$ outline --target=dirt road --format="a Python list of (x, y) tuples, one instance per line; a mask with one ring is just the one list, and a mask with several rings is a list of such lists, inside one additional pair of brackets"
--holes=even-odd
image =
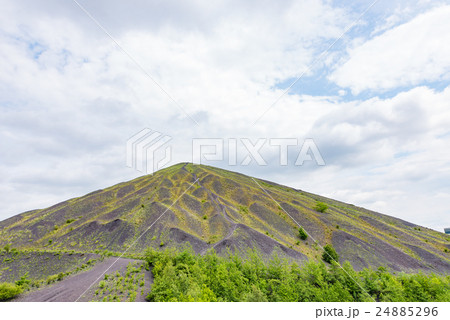
[[(127, 265), (131, 262), (142, 262), (138, 260), (119, 258), (108, 258), (103, 261), (96, 264), (91, 269), (81, 273), (76, 274), (65, 279), (50, 286), (48, 286), (36, 291), (26, 293), (21, 295), (13, 301), (22, 302), (71, 302), (76, 301), (83, 292), (92, 284), (92, 287), (77, 301), (91, 301), (97, 284), (101, 279), (97, 280), (105, 271), (109, 267), (114, 263), (114, 265), (107, 271), (108, 275), (117, 271), (122, 272), (126, 271)], [(148, 289), (152, 280), (150, 272), (146, 272), (145, 277), (146, 289)], [(136, 301), (145, 301), (145, 296), (138, 295)]]

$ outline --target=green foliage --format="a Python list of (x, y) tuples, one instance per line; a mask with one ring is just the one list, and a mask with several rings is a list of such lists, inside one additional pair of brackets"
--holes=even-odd
[(308, 237), (307, 233), (305, 231), (301, 226), (299, 229), (299, 236), (301, 240), (306, 240)]
[(326, 262), (331, 264), (333, 261), (338, 262), (339, 258), (339, 257), (332, 245), (328, 244), (326, 245), (325, 245), (323, 249), (324, 249), (322, 256), (322, 259)]
[(99, 282), (98, 287), (95, 291), (95, 296), (94, 301), (135, 301), (139, 292), (143, 292), (145, 282), (143, 273), (144, 267), (142, 262), (137, 263), (132, 263), (128, 264), (126, 272), (122, 273), (118, 271), (113, 274), (105, 274), (104, 279)]
[(67, 219), (66, 222), (66, 224), (69, 224), (75, 221), (75, 219)]
[(240, 205), (239, 208), (239, 212), (242, 214), (248, 214), (249, 212), (249, 210), (247, 206), (244, 206)]
[(154, 281), (151, 291), (147, 297), (149, 301), (303, 301), (319, 302), (346, 301), (450, 301), (450, 277), (446, 276), (415, 274), (402, 274), (395, 275), (382, 268), (377, 270), (367, 269), (357, 273), (347, 261), (342, 267), (335, 263), (328, 267), (323, 262), (307, 262), (301, 268), (296, 264), (281, 260), (276, 255), (266, 264), (256, 252), (249, 252), (248, 258), (244, 259), (230, 254), (226, 257), (218, 257), (213, 250), (202, 256), (195, 254), (190, 248), (178, 253), (173, 250), (157, 251), (150, 248), (146, 254), (146, 259), (152, 270)]
[(15, 284), (7, 283), (0, 283), (0, 301), (6, 301), (11, 299), (15, 297), (21, 293), (23, 289), (19, 286)]
[(15, 282), (15, 285), (20, 287), (23, 288), (27, 288), (30, 283), (30, 281), (28, 277), (28, 272), (24, 274), (19, 280)]
[(319, 212), (323, 213), (328, 209), (328, 205), (322, 202), (318, 201), (317, 201), (316, 205), (312, 208), (315, 210)]
[(11, 246), (9, 243), (5, 245), (3, 249), (6, 253), (9, 253), (11, 250)]

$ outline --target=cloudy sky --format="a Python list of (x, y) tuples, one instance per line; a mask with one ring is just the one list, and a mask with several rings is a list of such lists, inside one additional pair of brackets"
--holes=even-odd
[[(227, 160), (208, 163), (369, 208), (439, 230), (450, 225), (450, 1), (402, 0), (325, 1), (315, 0), (278, 1), (115, 1), (59, 0), (0, 1), (0, 220), (27, 210), (43, 207), (142, 175), (126, 165), (126, 140), (144, 128), (150, 128), (171, 136), (172, 164), (192, 160), (192, 138), (247, 138), (255, 144), (258, 139), (297, 138), (300, 146), (289, 146), (288, 166), (279, 166), (278, 149), (266, 142), (262, 150), (268, 166), (258, 166), (254, 160), (247, 165), (228, 166)], [(319, 167), (311, 160), (302, 166), (293, 165), (302, 143), (307, 137), (314, 140), (326, 164)], [(247, 156), (239, 145), (238, 164)]]

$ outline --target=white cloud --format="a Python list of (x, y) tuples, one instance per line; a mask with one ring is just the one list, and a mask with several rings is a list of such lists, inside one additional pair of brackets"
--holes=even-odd
[[(144, 127), (151, 127), (174, 137), (175, 160), (190, 160), (189, 141), (194, 136), (223, 136), (239, 129), (243, 134), (266, 135), (268, 130), (249, 129), (249, 124), (263, 107), (267, 107), (281, 92), (269, 89), (280, 79), (295, 76), (310, 62), (316, 49), (310, 43), (337, 36), (346, 20), (343, 9), (334, 9), (320, 1), (312, 0), (300, 3), (237, 5), (224, 2), (216, 7), (206, 7), (196, 3), (184, 8), (176, 2), (166, 2), (158, 8), (146, 2), (132, 8), (120, 3), (82, 2), (113, 34), (126, 50), (201, 123), (199, 128), (178, 109), (176, 105), (113, 44), (110, 39), (71, 2), (48, 1), (37, 4), (31, 0), (4, 3), (0, 21), (0, 147), (2, 151), (0, 174), (8, 188), (0, 196), (2, 218), (37, 206), (50, 205), (57, 199), (63, 200), (69, 195), (74, 196), (137, 175), (124, 166), (125, 140)], [(289, 97), (282, 105), (296, 106), (297, 97)], [(29, 195), (25, 201), (7, 201), (23, 197), (24, 192)], [(137, 24), (134, 17), (143, 18)]]
[[(146, 126), (173, 136), (174, 162), (191, 160), (191, 137), (235, 137), (265, 138), (288, 137), (316, 139), (328, 165), (324, 168), (232, 167), (232, 169), (273, 180), (402, 216), (403, 212), (391, 203), (402, 204), (409, 195), (414, 203), (426, 197), (444, 202), (450, 198), (443, 176), (448, 182), (446, 136), (450, 126), (449, 89), (439, 92), (423, 87), (408, 90), (391, 99), (373, 99), (365, 101), (343, 102), (342, 97), (285, 95), (254, 127), (250, 124), (283, 93), (275, 85), (300, 74), (321, 50), (340, 34), (355, 12), (331, 7), (329, 2), (311, 0), (277, 3), (225, 2), (205, 7), (202, 2), (194, 2), (189, 6), (169, 1), (155, 5), (151, 2), (138, 2), (132, 9), (122, 2), (82, 2), (148, 72), (200, 123), (198, 127), (145, 75), (70, 1), (19, 1), (4, 3), (0, 15), (0, 173), (2, 178), (0, 219), (26, 210), (45, 206), (135, 177), (140, 174), (125, 167), (125, 141)], [(411, 221), (436, 226), (430, 219), (443, 212), (441, 207), (426, 217), (411, 204)], [(376, 57), (386, 50), (381, 47), (374, 47)], [(418, 188), (411, 192), (411, 181), (416, 181)], [(382, 33), (381, 38), (398, 29)], [(433, 77), (440, 78), (440, 68)], [(396, 154), (408, 155), (397, 159)]]
[(340, 86), (350, 88), (355, 95), (365, 90), (381, 91), (435, 81), (450, 80), (450, 32), (450, 5), (445, 5), (431, 10), (417, 16), (410, 21), (395, 27), (349, 50), (349, 58), (331, 74), (329, 78)]

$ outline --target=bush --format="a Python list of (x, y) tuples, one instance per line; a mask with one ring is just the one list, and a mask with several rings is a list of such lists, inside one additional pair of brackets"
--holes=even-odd
[(46, 283), (49, 284), (50, 284), (57, 281), (58, 279), (58, 275), (50, 275), (52, 276), (48, 276), (46, 279)]
[(6, 244), (3, 249), (6, 253), (9, 253), (11, 251), (11, 247), (10, 244)]
[(247, 259), (230, 253), (225, 257), (217, 256), (213, 250), (203, 255), (196, 255), (192, 250), (176, 251), (172, 249), (161, 251), (151, 249), (146, 254), (147, 263), (151, 265), (154, 278), (152, 289), (146, 299), (150, 301), (224, 301), (298, 301), (321, 302), (344, 301), (348, 302), (381, 301), (450, 301), (450, 277), (438, 275), (410, 274), (393, 274), (385, 269), (366, 269), (356, 272), (348, 262), (344, 263), (342, 268), (335, 263), (328, 267), (322, 262), (307, 262), (301, 266), (274, 256), (268, 263), (255, 252), (249, 252)]
[(8, 283), (0, 283), (0, 301), (6, 301), (11, 299), (17, 296), (18, 295), (22, 292), (22, 288), (21, 287), (14, 284)]
[(305, 231), (301, 226), (299, 229), (299, 236), (301, 240), (306, 240), (308, 237), (307, 233)]
[(322, 202), (320, 202), (318, 201), (314, 207), (313, 209), (319, 212), (323, 213), (328, 209), (328, 205)]
[(21, 288), (25, 288), (29, 286), (30, 281), (28, 277), (28, 273), (27, 271), (19, 280), (15, 282), (15, 285), (21, 287)]
[(324, 250), (324, 251), (322, 255), (322, 259), (326, 262), (331, 264), (332, 261), (338, 262), (339, 258), (337, 253), (333, 247), (332, 245), (328, 244), (323, 248)]
[(239, 212), (242, 214), (248, 214), (249, 212), (249, 211), (248, 207), (240, 205), (239, 208)]

